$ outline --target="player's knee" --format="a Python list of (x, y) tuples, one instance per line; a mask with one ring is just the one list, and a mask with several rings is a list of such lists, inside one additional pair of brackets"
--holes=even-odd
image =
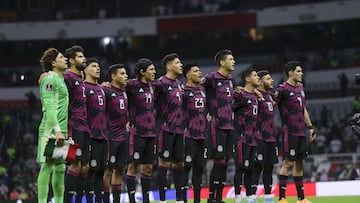
[(173, 167), (177, 168), (181, 168), (184, 167), (184, 162), (176, 162), (178, 163), (173, 163)]
[(282, 163), (282, 168), (284, 168), (289, 171), (294, 165), (293, 161), (289, 160), (290, 159), (285, 159)]
[(82, 166), (81, 167), (81, 173), (83, 174), (87, 174), (89, 170), (89, 165), (87, 164)]
[(151, 176), (152, 174), (152, 165), (148, 164), (144, 165), (141, 167), (141, 173), (147, 176)]
[(166, 161), (166, 160), (160, 157), (158, 157), (158, 165), (160, 166), (169, 168), (171, 164), (171, 162), (170, 161)]
[(304, 161), (303, 160), (299, 160), (295, 162), (294, 169), (295, 171), (299, 172), (303, 171), (304, 167)]

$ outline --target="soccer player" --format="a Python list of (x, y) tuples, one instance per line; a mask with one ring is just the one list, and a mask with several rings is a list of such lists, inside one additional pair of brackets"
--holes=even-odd
[(257, 203), (255, 194), (257, 187), (252, 187), (252, 174), (253, 170), (256, 146), (255, 135), (258, 111), (258, 98), (255, 92), (256, 89), (259, 85), (259, 78), (255, 69), (251, 68), (247, 68), (241, 74), (241, 78), (245, 85), (243, 91), (234, 94), (234, 103), (235, 125), (236, 142), (234, 158), (235, 168), (236, 168), (234, 180), (235, 198), (235, 203), (241, 203), (241, 198), (240, 194), (243, 181), (244, 182), (247, 198), (247, 203)]
[(37, 161), (42, 164), (39, 172), (37, 181), (38, 191), (38, 203), (47, 203), (49, 187), (49, 181), (51, 175), (52, 177), (52, 185), (55, 203), (64, 203), (64, 178), (66, 166), (65, 161), (61, 160), (48, 158), (43, 155), (47, 141), (51, 135), (55, 135), (58, 145), (61, 146), (67, 138), (68, 128), (68, 106), (69, 100), (68, 91), (63, 77), (64, 73), (67, 68), (67, 58), (55, 48), (48, 48), (43, 54), (40, 61), (43, 71), (48, 72), (48, 74), (41, 79), (40, 86), (40, 97), (41, 99), (43, 116), (39, 128), (39, 135)]
[(282, 120), (283, 140), (283, 159), (279, 175), (279, 203), (287, 203), (286, 197), (285, 195), (288, 176), (291, 169), (293, 166), (293, 176), (296, 187), (298, 199), (297, 203), (309, 203), (311, 202), (304, 197), (303, 178), (304, 159), (307, 155), (307, 143), (304, 131), (304, 125), (306, 124), (310, 134), (310, 141), (314, 141), (316, 139), (316, 135), (312, 126), (311, 120), (305, 105), (305, 95), (302, 83), (303, 72), (301, 63), (296, 61), (292, 61), (285, 64), (285, 72), (287, 76), (287, 81), (280, 85), (276, 90), (274, 96), (274, 100), (279, 106), (280, 115)]
[(130, 203), (135, 203), (136, 182), (135, 178), (137, 173), (138, 167), (140, 164), (141, 181), (143, 200), (144, 203), (150, 202), (149, 197), (153, 164), (155, 157), (155, 147), (154, 147), (156, 139), (155, 127), (156, 121), (155, 122), (154, 101), (154, 89), (150, 83), (155, 80), (155, 75), (156, 71), (152, 61), (146, 58), (140, 58), (135, 65), (135, 73), (137, 74), (137, 78), (129, 81), (126, 88), (128, 95), (130, 105), (129, 108), (129, 116), (130, 120), (129, 124), (130, 128), (129, 145), (130, 162), (128, 166), (126, 180)]
[(178, 55), (174, 53), (172, 53), (165, 56), (162, 60), (162, 65), (166, 70), (166, 74), (152, 83), (156, 87), (155, 92), (158, 128), (159, 128), (158, 143), (157, 147), (158, 155), (158, 179), (160, 198), (160, 202), (165, 202), (165, 195), (167, 187), (167, 172), (172, 162), (173, 176), (176, 192), (176, 201), (181, 202), (183, 201), (183, 183), (184, 155), (184, 150), (183, 119), (182, 105), (183, 99), (183, 92), (181, 82), (177, 79), (182, 73), (182, 69), (183, 65)]
[(234, 69), (235, 61), (231, 51), (229, 50), (221, 50), (216, 53), (215, 58), (215, 63), (219, 66), (218, 70), (207, 75), (203, 84), (206, 90), (207, 108), (212, 118), (211, 125), (211, 135), (209, 139), (211, 143), (211, 147), (209, 148), (210, 156), (214, 161), (210, 176), (209, 198), (207, 202), (214, 202), (212, 201), (221, 202), (222, 200), (222, 193), (226, 179), (226, 173), (228, 161), (233, 153), (233, 137), (232, 133), (234, 129), (234, 118), (232, 106), (233, 96), (233, 77), (231, 73)]
[(64, 79), (68, 88), (69, 96), (69, 136), (79, 145), (76, 154), (76, 160), (69, 165), (65, 179), (65, 194), (64, 198), (65, 202), (71, 202), (74, 194), (76, 195), (75, 202), (77, 203), (81, 203), (83, 194), (84, 186), (88, 170), (89, 154), (88, 146), (89, 144), (89, 140), (86, 105), (86, 97), (83, 92), (85, 88), (82, 76), (82, 72), (86, 66), (84, 52), (82, 47), (75, 45), (65, 50), (65, 55), (68, 59), (69, 70), (64, 73)]
[(120, 201), (122, 178), (123, 167), (127, 164), (128, 152), (128, 147), (126, 131), (126, 125), (128, 121), (128, 98), (125, 89), (128, 77), (127, 72), (127, 67), (123, 64), (114, 64), (109, 67), (108, 72), (109, 78), (111, 78), (110, 87), (104, 87), (106, 98), (106, 110), (108, 126), (108, 138), (109, 154), (107, 162), (107, 167), (104, 174), (104, 195), (103, 199), (104, 203), (109, 203), (110, 187), (111, 186), (113, 197), (113, 203), (119, 203)]
[(186, 79), (186, 83), (184, 85), (184, 102), (183, 100), (184, 121), (185, 131), (184, 129), (185, 143), (185, 170), (184, 179), (185, 181), (184, 200), (186, 200), (186, 190), (188, 187), (188, 179), (191, 168), (193, 169), (192, 176), (192, 183), (194, 191), (194, 203), (200, 203), (200, 194), (202, 182), (202, 177), (203, 169), (206, 164), (207, 157), (206, 138), (206, 127), (207, 123), (206, 116), (206, 96), (204, 87), (201, 84), (202, 78), (200, 69), (196, 63), (190, 63), (184, 66), (183, 74)]
[(261, 70), (257, 72), (260, 79), (260, 85), (257, 90), (261, 93), (262, 96), (259, 100), (258, 105), (258, 109), (256, 139), (257, 144), (256, 151), (254, 170), (254, 175), (253, 184), (254, 186), (258, 184), (259, 179), (261, 171), (263, 172), (262, 177), (265, 191), (264, 198), (264, 203), (275, 203), (272, 198), (271, 192), (272, 190), (272, 173), (274, 164), (278, 163), (278, 155), (277, 138), (274, 134), (274, 126), (273, 128), (274, 116), (273, 95), (271, 91), (273, 88), (273, 80), (268, 70)]
[[(88, 180), (87, 186), (93, 186), (93, 190), (95, 195), (95, 201), (98, 203), (102, 203), (102, 195), (104, 187), (103, 182), (103, 178), (108, 152), (107, 142), (108, 138), (107, 131), (106, 102), (106, 98), (102, 86), (98, 84), (98, 80), (100, 77), (100, 67), (97, 59), (93, 58), (86, 59), (86, 68), (84, 69), (85, 77), (85, 89), (84, 93), (87, 98), (87, 109), (89, 132), (90, 141), (89, 145), (90, 153), (89, 170), (87, 178)], [(86, 195), (87, 197), (87, 201), (91, 202), (92, 197), (91, 190), (88, 190)]]

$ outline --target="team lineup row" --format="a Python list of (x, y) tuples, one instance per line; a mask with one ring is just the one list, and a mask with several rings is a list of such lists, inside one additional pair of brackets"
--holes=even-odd
[[(149, 202), (149, 195), (153, 163), (157, 157), (157, 180), (161, 203), (166, 201), (167, 172), (171, 166), (176, 192), (176, 202), (186, 202), (189, 172), (192, 168), (192, 186), (194, 190), (194, 202), (200, 202), (200, 195), (203, 169), (208, 158), (213, 159), (213, 167), (211, 171), (208, 202), (222, 202), (222, 193), (226, 178), (226, 171), (229, 159), (233, 157), (236, 168), (234, 182), (236, 202), (241, 202), (240, 190), (243, 185), (246, 189), (246, 202), (253, 203), (257, 202), (255, 194), (259, 177), (262, 171), (265, 190), (264, 202), (273, 203), (271, 193), (273, 165), (278, 162), (277, 138), (273, 131), (274, 105), (279, 107), (283, 125), (283, 161), (279, 175), (280, 193), (279, 202), (287, 202), (285, 195), (288, 176), (291, 168), (298, 193), (298, 203), (311, 203), (304, 196), (302, 177), (304, 161), (307, 153), (304, 126), (308, 126), (311, 142), (317, 137), (313, 130), (310, 118), (305, 106), (305, 95), (302, 83), (302, 68), (300, 63), (295, 61), (285, 64), (285, 71), (289, 79), (273, 91), (273, 81), (269, 72), (265, 70), (245, 69), (241, 75), (245, 87), (233, 87), (234, 81), (231, 73), (235, 68), (235, 61), (231, 50), (221, 50), (216, 53), (214, 58), (219, 69), (203, 77), (197, 63), (182, 64), (180, 57), (174, 53), (166, 55), (162, 60), (162, 65), (166, 70), (166, 74), (155, 80), (156, 68), (150, 59), (140, 58), (133, 68), (138, 77), (128, 81), (127, 68), (124, 64), (114, 64), (107, 69), (111, 82), (101, 85), (97, 83), (100, 77), (100, 64), (95, 58), (85, 58), (83, 47), (73, 46), (65, 50), (64, 55), (54, 48), (46, 50), (40, 60), (44, 73), (39, 79), (43, 116), (39, 129), (38, 161), (42, 163), (38, 178), (38, 201), (46, 203), (48, 193), (48, 183), (51, 174), (55, 202), (81, 202), (82, 196), (86, 196), (87, 202), (109, 202), (110, 190), (115, 202), (120, 202), (123, 168), (128, 165), (125, 179), (130, 202), (135, 202), (136, 176), (140, 167), (143, 202)], [(48, 139), (53, 133), (60, 147), (66, 139), (71, 139), (79, 145), (75, 161), (66, 169), (65, 161), (44, 156), (44, 149)], [(183, 85), (177, 78), (184, 74), (186, 81)]]

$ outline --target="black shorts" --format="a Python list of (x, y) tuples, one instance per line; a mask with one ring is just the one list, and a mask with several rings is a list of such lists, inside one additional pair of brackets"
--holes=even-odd
[(155, 137), (141, 137), (137, 135), (130, 134), (129, 145), (129, 152), (130, 158), (129, 156), (130, 161), (134, 161), (135, 163), (142, 164), (152, 164), (154, 161), (156, 156), (155, 145)]
[(263, 165), (272, 165), (276, 163), (278, 163), (278, 146), (277, 142), (265, 142), (265, 141), (260, 139), (256, 139), (257, 144), (256, 149), (255, 161), (262, 164)]
[(105, 169), (106, 163), (108, 159), (108, 142), (107, 140), (103, 140), (93, 139), (90, 138), (90, 148), (89, 146), (90, 152), (90, 161), (89, 163), (90, 169), (98, 171), (104, 171)]
[(185, 137), (185, 165), (197, 167), (203, 167), (206, 165), (206, 161), (208, 158), (208, 150), (206, 146), (206, 141), (204, 140), (199, 140), (193, 139), (189, 137)]
[(285, 132), (284, 134), (283, 145), (283, 158), (288, 158), (293, 161), (300, 160), (302, 160), (306, 158), (308, 153), (307, 150), (307, 141), (305, 136), (296, 136), (290, 135)]
[(236, 146), (235, 148), (234, 159), (235, 167), (237, 167), (245, 169), (249, 169), (253, 168), (255, 159), (256, 147), (257, 146), (251, 146), (247, 144), (242, 142), (243, 141), (238, 141)]
[(161, 130), (159, 133), (158, 140), (157, 148), (158, 156), (165, 160), (165, 161), (182, 162), (184, 161), (184, 138), (183, 134), (176, 134)]
[(76, 152), (76, 159), (81, 161), (83, 163), (88, 163), (89, 161), (89, 139), (90, 141), (89, 134), (86, 132), (84, 132), (72, 129), (72, 138), (74, 141), (74, 142), (78, 144), (78, 148)]
[(230, 130), (223, 130), (216, 127), (215, 126), (213, 121), (208, 129), (209, 133), (208, 132), (209, 152), (209, 156), (214, 159), (228, 159), (232, 157), (234, 152), (235, 147), (234, 142), (235, 142), (234, 137), (234, 131)]
[(127, 164), (128, 156), (128, 144), (127, 140), (122, 142), (116, 141), (111, 141), (109, 144), (109, 157), (107, 162), (107, 166), (118, 169), (118, 168), (122, 168)]

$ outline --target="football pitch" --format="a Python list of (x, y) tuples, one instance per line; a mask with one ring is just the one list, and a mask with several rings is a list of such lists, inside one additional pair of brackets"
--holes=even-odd
[[(313, 203), (360, 203), (360, 196), (337, 196), (333, 197), (308, 197), (309, 200)], [(296, 200), (298, 200), (294, 197), (290, 197), (288, 198), (287, 198), (289, 203), (296, 203)], [(235, 202), (234, 199), (225, 199), (223, 200), (227, 203), (233, 203)], [(261, 203), (263, 203), (263, 198), (258, 198), (258, 202)], [(169, 203), (175, 203), (175, 201), (166, 201)], [(205, 203), (206, 203), (206, 200), (204, 199), (200, 202)], [(278, 200), (274, 198), (274, 202), (278, 202)], [(194, 201), (190, 200), (187, 202), (190, 203)], [(245, 199), (243, 199), (243, 203), (245, 203)]]

